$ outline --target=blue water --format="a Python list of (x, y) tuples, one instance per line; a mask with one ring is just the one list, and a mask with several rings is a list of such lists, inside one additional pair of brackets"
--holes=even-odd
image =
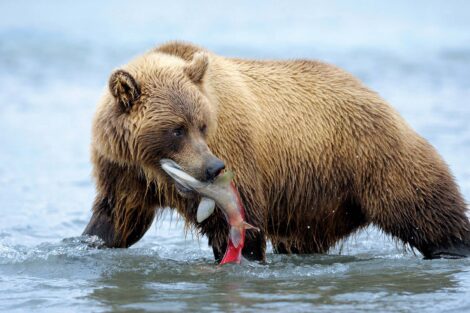
[(90, 209), (94, 194), (89, 157), (90, 127), (93, 111), (111, 71), (134, 56), (164, 41), (178, 39), (191, 41), (224, 55), (254, 58), (316, 58), (341, 66), (357, 76), (391, 103), (417, 131), (435, 145), (450, 166), (466, 199), (470, 200), (470, 123), (470, 1), (383, 1), (297, 1), (235, 1), (231, 2), (187, 1), (0, 1), (0, 40), (0, 312), (135, 312), (146, 311), (323, 312), (441, 312), (470, 311), (470, 260), (425, 260), (371, 227), (339, 244), (327, 255), (299, 256), (280, 256), (268, 253), (268, 265), (245, 262), (242, 266), (215, 267), (206, 239), (185, 232), (176, 215), (167, 214), (154, 225), (139, 243), (127, 250), (89, 248), (79, 236), (91, 215)]

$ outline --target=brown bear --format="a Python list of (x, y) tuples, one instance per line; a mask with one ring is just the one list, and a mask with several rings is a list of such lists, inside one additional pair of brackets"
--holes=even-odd
[(235, 180), (246, 208), (246, 218), (249, 223), (260, 228), (261, 232), (248, 232), (243, 254), (247, 259), (265, 260), (266, 240), (270, 240), (277, 253), (324, 253), (337, 242), (354, 232), (371, 224), (418, 250), (427, 258), (466, 256), (470, 251), (470, 226), (464, 200), (447, 166), (432, 146), (412, 130), (393, 108), (351, 75), (331, 65), (309, 60), (279, 61), (258, 61), (223, 57), (191, 44), (172, 42), (158, 47), (138, 57), (111, 75), (108, 88), (99, 103), (93, 123), (92, 158), (97, 189), (92, 217), (83, 234), (100, 236), (109, 247), (129, 247), (143, 236), (159, 212), (167, 208), (176, 209), (188, 225), (207, 235), (216, 260), (220, 261), (227, 244), (228, 225), (220, 209), (200, 224), (195, 221), (199, 196), (172, 181), (160, 168), (161, 158), (173, 159), (192, 175), (201, 180), (211, 181), (226, 167), (236, 172)]

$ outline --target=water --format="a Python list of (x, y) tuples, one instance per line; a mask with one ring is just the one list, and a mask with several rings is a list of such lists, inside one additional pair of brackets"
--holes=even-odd
[(260, 2), (240, 1), (229, 3), (148, 1), (131, 2), (1, 1), (0, 6), (0, 198), (0, 312), (132, 312), (149, 311), (320, 312), (415, 312), (470, 312), (470, 260), (426, 260), (371, 227), (338, 245), (328, 255), (278, 256), (269, 251), (266, 265), (246, 262), (241, 266), (215, 266), (206, 239), (185, 232), (176, 215), (167, 214), (154, 225), (139, 243), (127, 250), (88, 248), (97, 239), (79, 237), (89, 218), (94, 193), (89, 159), (90, 123), (94, 108), (111, 70), (154, 45), (172, 39), (183, 39), (201, 44), (221, 54), (255, 58), (319, 58), (346, 68), (392, 103), (416, 130), (434, 144), (449, 164), (466, 198), (470, 200), (470, 170), (467, 157), (470, 153), (470, 3), (456, 0), (445, 4), (441, 1), (398, 1), (379, 4), (367, 1), (317, 3), (313, 2)]

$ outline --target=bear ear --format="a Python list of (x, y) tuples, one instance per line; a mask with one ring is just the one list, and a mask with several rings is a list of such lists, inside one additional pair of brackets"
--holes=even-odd
[(134, 103), (140, 96), (140, 88), (133, 76), (127, 72), (120, 69), (113, 72), (110, 77), (109, 82), (109, 89), (111, 93), (116, 100), (118, 104), (122, 107), (125, 112), (129, 112), (129, 111)]
[(209, 60), (208, 55), (204, 52), (199, 52), (195, 53), (191, 62), (185, 66), (184, 71), (185, 74), (195, 83), (200, 83), (202, 80), (205, 74), (209, 64)]

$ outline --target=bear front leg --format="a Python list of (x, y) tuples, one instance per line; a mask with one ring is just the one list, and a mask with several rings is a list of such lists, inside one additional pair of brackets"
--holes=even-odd
[(251, 261), (255, 261), (266, 262), (266, 241), (264, 231), (260, 230), (261, 231), (248, 230), (246, 234), (245, 244), (241, 254), (247, 259)]
[[(139, 241), (152, 224), (155, 216), (155, 209), (146, 210), (139, 208), (126, 210), (122, 209), (116, 209), (116, 205), (107, 197), (102, 197), (98, 196), (94, 203), (93, 214), (82, 235), (96, 236), (104, 241), (107, 247), (116, 248), (126, 248)], [(119, 214), (124, 211), (127, 214)]]
[(112, 163), (101, 157), (94, 155), (94, 172), (96, 180), (97, 195), (93, 204), (93, 214), (91, 219), (85, 229), (82, 235), (95, 235), (104, 240), (106, 246), (115, 248), (122, 247), (129, 247), (140, 239), (152, 224), (156, 213), (155, 208), (159, 205), (156, 198), (155, 186), (152, 184), (148, 184), (135, 168), (127, 167)]
[(96, 236), (104, 241), (105, 246), (110, 247), (115, 247), (115, 229), (113, 220), (111, 214), (111, 207), (108, 203), (108, 198), (103, 198), (99, 199), (98, 196), (93, 206), (93, 214), (82, 235)]
[[(209, 218), (203, 221), (198, 225), (200, 233), (208, 237), (208, 244), (212, 248), (215, 260), (218, 263), (220, 263), (225, 253), (227, 246), (228, 242), (228, 238), (229, 226), (222, 212), (218, 208)], [(193, 210), (194, 214), (190, 219), (195, 221), (196, 208)]]
[(219, 240), (215, 239), (217, 237), (213, 235), (212, 236), (208, 236), (209, 240), (209, 246), (211, 246), (213, 251), (215, 261), (219, 263), (221, 262), (223, 258), (227, 248), (227, 239), (223, 239)]

